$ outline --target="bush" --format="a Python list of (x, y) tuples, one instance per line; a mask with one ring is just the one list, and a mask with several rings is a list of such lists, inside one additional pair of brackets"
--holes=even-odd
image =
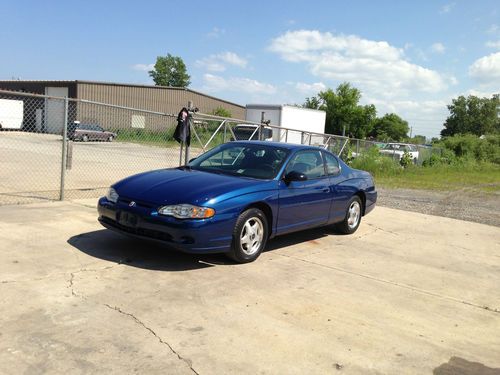
[(413, 164), (413, 159), (411, 154), (407, 151), (405, 151), (402, 156), (399, 162), (402, 167), (405, 168), (406, 168)]
[(422, 166), (425, 167), (430, 167), (440, 165), (449, 165), (457, 163), (457, 159), (453, 151), (446, 149), (442, 149), (440, 150), (436, 150), (436, 152), (431, 154), (428, 158), (423, 161)]
[(382, 175), (386, 176), (389, 175), (396, 175), (401, 174), (403, 170), (397, 161), (394, 160), (379, 153), (378, 148), (372, 147), (366, 152), (351, 161), (350, 164), (353, 168), (364, 170), (369, 172), (375, 177)]
[(482, 162), (489, 162), (497, 164), (500, 164), (500, 134), (488, 135), (481, 138), (470, 134), (458, 135), (444, 138), (438, 145), (444, 148), (453, 152), (455, 157), (459, 159), (473, 159)]

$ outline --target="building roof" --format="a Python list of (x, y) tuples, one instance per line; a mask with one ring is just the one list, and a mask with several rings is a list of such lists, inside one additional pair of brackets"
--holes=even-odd
[(170, 90), (181, 91), (185, 91), (200, 95), (220, 101), (236, 106), (240, 106), (244, 110), (245, 106), (226, 100), (191, 89), (187, 88), (166, 86), (162, 86), (139, 84), (126, 83), (112, 82), (98, 81), (82, 80), (0, 80), (0, 83), (4, 82), (7, 83), (28, 83), (51, 84), (93, 84), (98, 85), (121, 86), (134, 87), (156, 89)]

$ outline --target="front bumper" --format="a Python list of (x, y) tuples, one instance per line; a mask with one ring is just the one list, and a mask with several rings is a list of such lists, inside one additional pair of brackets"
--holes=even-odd
[(113, 203), (102, 197), (98, 202), (98, 220), (104, 227), (122, 234), (163, 243), (182, 251), (193, 253), (221, 253), (230, 251), (233, 230), (236, 218), (229, 214), (218, 214), (212, 218), (203, 220), (182, 220), (171, 217), (156, 215), (152, 215), (154, 208), (142, 206), (130, 207), (125, 203), (120, 201)]

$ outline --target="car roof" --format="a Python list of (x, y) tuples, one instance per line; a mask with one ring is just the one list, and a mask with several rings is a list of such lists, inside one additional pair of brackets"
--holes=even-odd
[(291, 150), (310, 149), (315, 149), (328, 151), (324, 149), (319, 147), (307, 145), (295, 144), (267, 141), (233, 141), (230, 143), (244, 144), (253, 145), (258, 144), (266, 146), (272, 146)]

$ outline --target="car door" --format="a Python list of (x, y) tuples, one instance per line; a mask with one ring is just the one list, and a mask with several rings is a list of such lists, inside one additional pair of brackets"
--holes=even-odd
[(322, 225), (328, 222), (332, 196), (329, 177), (326, 174), (324, 161), (320, 150), (305, 150), (299, 152), (292, 157), (285, 169), (283, 176), (292, 171), (302, 173), (307, 176), (307, 180), (303, 181), (295, 181), (287, 182), (282, 178), (279, 184), (279, 209), (277, 222), (276, 233), (280, 234)]
[(327, 152), (323, 152), (325, 160), (327, 174), (330, 180), (330, 186), (332, 193), (332, 198), (330, 206), (329, 219), (329, 223), (335, 223), (343, 220), (346, 212), (347, 204), (353, 193), (352, 188), (353, 187), (341, 185), (346, 179), (342, 174), (342, 172), (339, 160), (333, 155)]

